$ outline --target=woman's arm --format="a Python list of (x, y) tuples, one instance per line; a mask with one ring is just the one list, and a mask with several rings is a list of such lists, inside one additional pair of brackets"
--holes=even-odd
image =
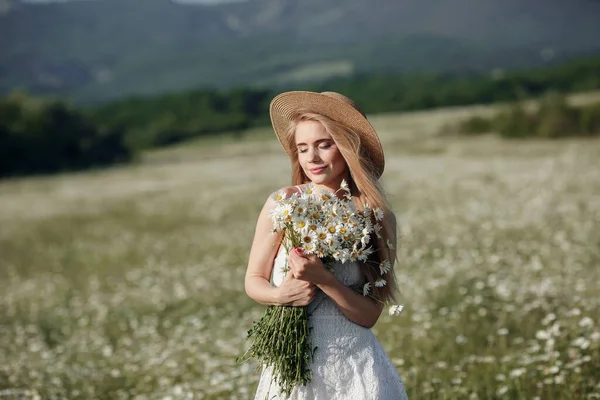
[(275, 287), (270, 284), (270, 276), (281, 239), (281, 234), (272, 234), (273, 227), (269, 213), (276, 205), (274, 200), (270, 196), (265, 203), (258, 219), (245, 277), (245, 289), (248, 296), (260, 303), (266, 305), (288, 305), (299, 306), (308, 305), (314, 296), (316, 288), (312, 283), (297, 279), (289, 272), (279, 287)]
[(313, 283), (332, 299), (346, 317), (357, 324), (369, 328), (375, 325), (383, 309), (383, 304), (361, 294), (346, 286), (341, 282), (330, 272), (326, 270), (319, 258), (314, 255), (306, 255), (301, 252), (291, 251), (289, 260), (292, 270), (297, 279), (306, 280)]

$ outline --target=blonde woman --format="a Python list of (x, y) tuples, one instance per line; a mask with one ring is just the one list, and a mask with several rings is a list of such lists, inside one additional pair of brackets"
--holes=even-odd
[[(271, 233), (273, 226), (269, 216), (276, 203), (269, 196), (259, 216), (245, 278), (246, 293), (257, 302), (266, 305), (308, 306), (312, 342), (317, 348), (311, 367), (314, 376), (308, 385), (295, 387), (291, 399), (379, 399), (390, 400), (407, 398), (403, 384), (393, 364), (370, 329), (377, 321), (383, 309), (382, 302), (392, 299), (396, 288), (393, 265), (395, 261), (396, 223), (379, 182), (384, 169), (384, 153), (376, 133), (362, 112), (352, 100), (338, 93), (288, 92), (276, 96), (271, 103), (270, 110), (272, 124), (278, 139), (291, 159), (293, 186), (282, 188), (289, 196), (310, 183), (316, 191), (322, 190), (337, 191), (343, 179), (348, 182), (358, 210), (366, 204), (384, 209), (384, 224), (376, 244), (378, 251), (372, 255), (374, 261), (390, 260), (392, 266), (383, 278), (388, 282), (384, 287), (374, 286), (375, 272), (360, 262), (338, 263), (330, 273), (318, 257), (293, 250), (288, 256), (280, 244), (281, 236)], [(273, 379), (270, 368), (265, 368), (261, 375), (255, 399), (284, 399)], [(370, 281), (371, 294), (378, 302), (350, 287), (361, 286)], [(291, 272), (284, 275), (281, 271), (287, 262)]]

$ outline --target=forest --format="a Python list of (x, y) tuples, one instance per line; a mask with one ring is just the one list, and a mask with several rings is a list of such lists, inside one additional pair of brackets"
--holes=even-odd
[[(9, 176), (77, 170), (132, 161), (141, 150), (169, 145), (202, 136), (217, 135), (226, 132), (241, 132), (250, 128), (269, 125), (268, 109), (269, 101), (279, 92), (272, 89), (259, 89), (244, 87), (236, 87), (226, 90), (204, 88), (149, 97), (131, 97), (88, 108), (76, 107), (60, 99), (43, 98), (18, 91), (0, 99), (0, 176)], [(350, 78), (337, 79), (297, 89), (316, 91), (337, 91), (354, 99), (367, 114), (404, 111), (473, 104), (487, 104), (499, 102), (515, 102), (551, 93), (560, 94), (589, 91), (600, 88), (600, 58), (578, 60), (553, 67), (511, 71), (495, 70), (488, 74), (387, 74), (357, 75)], [(599, 125), (600, 113), (596, 105), (576, 117), (563, 100), (550, 100), (546, 109), (564, 111), (562, 115), (541, 123), (544, 127), (539, 129), (530, 127), (530, 118), (516, 108), (514, 113), (522, 122), (506, 123), (506, 116), (500, 117), (500, 132), (507, 137), (545, 136), (552, 137), (593, 134)], [(494, 124), (482, 120), (466, 122), (466, 133), (494, 130)], [(550, 133), (540, 134), (540, 129)]]

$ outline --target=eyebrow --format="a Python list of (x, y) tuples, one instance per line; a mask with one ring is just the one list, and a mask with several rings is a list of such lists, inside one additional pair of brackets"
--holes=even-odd
[[(328, 141), (332, 141), (332, 139), (330, 138), (322, 138), (324, 139), (320, 139), (314, 142), (317, 144), (318, 144), (322, 142)], [(297, 143), (296, 146), (307, 145), (306, 143)]]

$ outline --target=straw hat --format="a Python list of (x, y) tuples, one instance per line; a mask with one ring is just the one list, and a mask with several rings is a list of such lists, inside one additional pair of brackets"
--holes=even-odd
[(382, 175), (385, 163), (383, 150), (376, 132), (360, 108), (350, 98), (335, 92), (324, 92), (320, 93), (304, 91), (292, 91), (277, 95), (270, 104), (270, 115), (275, 134), (286, 152), (291, 155), (293, 150), (289, 148), (284, 136), (296, 112), (301, 109), (317, 113), (343, 124), (359, 134), (361, 138), (361, 144), (367, 151), (368, 156), (371, 160), (374, 167), (373, 175), (378, 178)]

